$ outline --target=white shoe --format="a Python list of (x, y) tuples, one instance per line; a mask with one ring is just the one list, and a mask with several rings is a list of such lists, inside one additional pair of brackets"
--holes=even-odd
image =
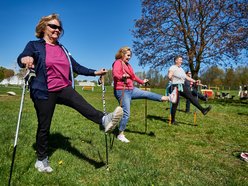
[(48, 157), (47, 157), (41, 161), (39, 160), (37, 160), (35, 164), (35, 168), (37, 168), (39, 172), (45, 172), (50, 173), (54, 170), (50, 167), (48, 160)]
[(130, 141), (126, 138), (124, 134), (119, 134), (117, 137), (117, 139), (125, 143), (129, 143)]
[(169, 96), (169, 101), (173, 103), (176, 103), (177, 101), (177, 90), (175, 87), (174, 89), (170, 95)]
[(247, 162), (248, 162), (248, 153), (243, 153), (243, 151), (240, 155), (241, 159)]
[(117, 125), (123, 116), (123, 110), (119, 105), (114, 111), (114, 112), (109, 114), (105, 116), (104, 117), (103, 121), (103, 125), (105, 129), (105, 133), (109, 133), (114, 130)]

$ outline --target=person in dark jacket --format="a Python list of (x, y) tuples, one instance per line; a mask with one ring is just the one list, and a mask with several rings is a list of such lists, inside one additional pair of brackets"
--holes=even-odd
[[(205, 86), (207, 85), (203, 85), (199, 83), (195, 83), (191, 82), (186, 79), (185, 80), (184, 84), (185, 86), (186, 87), (187, 87), (194, 97), (198, 97), (196, 98), (204, 101), (207, 101), (207, 96), (205, 96), (198, 91), (198, 86)], [(190, 100), (188, 99), (186, 99), (186, 107), (185, 111), (186, 113), (190, 113)], [(189, 77), (191, 77), (191, 73), (190, 71), (186, 71), (186, 75)]]
[(63, 45), (61, 45), (58, 41), (63, 31), (62, 23), (57, 14), (52, 14), (47, 16), (42, 17), (36, 27), (36, 36), (39, 40), (28, 42), (23, 52), (18, 57), (17, 61), (20, 67), (23, 68), (33, 69), (36, 75), (29, 84), (30, 88), (30, 95), (34, 104), (38, 120), (38, 126), (36, 136), (36, 146), (37, 160), (34, 166), (41, 172), (52, 172), (53, 170), (50, 166), (48, 160), (48, 139), (52, 118), (56, 104), (62, 104), (70, 107), (76, 110), (86, 118), (100, 125), (100, 127), (104, 129), (106, 133), (111, 132), (119, 122), (123, 114), (122, 108), (118, 106), (113, 113), (111, 113), (105, 116), (103, 112), (97, 110), (86, 101), (79, 93), (74, 90), (73, 72), (74, 72), (80, 75), (91, 76), (100, 76), (106, 74), (107, 70), (103, 69), (98, 70), (89, 69), (77, 63)]

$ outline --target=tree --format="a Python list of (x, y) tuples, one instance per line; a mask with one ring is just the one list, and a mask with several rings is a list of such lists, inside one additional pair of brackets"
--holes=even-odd
[(14, 76), (14, 71), (10, 69), (6, 69), (6, 68), (0, 66), (0, 81), (1, 81), (6, 78), (8, 78)]
[(241, 66), (237, 68), (236, 71), (236, 77), (239, 85), (247, 85), (248, 83), (248, 69), (247, 65), (246, 67), (241, 67)]
[(20, 68), (18, 73), (16, 74), (19, 78), (23, 78), (27, 72), (27, 69), (23, 68)]
[[(139, 65), (144, 66), (148, 65), (154, 68), (164, 68), (170, 66), (173, 62), (173, 58), (179, 54), (186, 58), (187, 63), (192, 73), (193, 77), (197, 78), (201, 66), (216, 65), (227, 67), (238, 61), (243, 53), (243, 57), (248, 57), (247, 51), (248, 41), (248, 5), (247, 0), (159, 0), (142, 0), (142, 17), (135, 22), (135, 27), (132, 32), (135, 39), (133, 43), (134, 54), (139, 58)], [(247, 63), (244, 59), (238, 64)]]
[(206, 70), (206, 71), (201, 74), (201, 79), (203, 84), (205, 84), (213, 86), (218, 86), (223, 85), (223, 80), (225, 76), (225, 72), (216, 66), (213, 66), (207, 69)]
[(4, 78), (4, 71), (3, 73), (4, 68), (2, 67), (0, 67), (0, 80), (1, 82)]
[(227, 69), (225, 74), (224, 81), (223, 80), (224, 85), (228, 87), (233, 89), (235, 86), (235, 82), (236, 78), (235, 76), (235, 72), (234, 70), (230, 68), (231, 69)]
[(106, 70), (108, 71), (104, 77), (105, 79), (104, 78), (105, 81), (106, 86), (107, 85), (111, 85), (113, 81), (112, 73), (112, 69), (108, 69), (110, 70)]
[(135, 72), (135, 75), (142, 79), (145, 79), (146, 78), (146, 74), (144, 70), (143, 72)]

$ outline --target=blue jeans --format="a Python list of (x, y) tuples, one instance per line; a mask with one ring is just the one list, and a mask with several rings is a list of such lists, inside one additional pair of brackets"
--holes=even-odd
[(122, 104), (123, 105), (120, 105), (123, 109), (124, 114), (120, 122), (119, 131), (124, 131), (126, 128), (126, 126), (130, 116), (130, 108), (131, 100), (134, 99), (147, 99), (155, 101), (161, 101), (162, 95), (161, 95), (147, 91), (142, 90), (138, 88), (134, 87), (134, 89), (132, 90), (124, 90), (124, 92), (123, 99), (122, 96), (122, 90), (114, 90), (114, 95), (118, 101), (120, 103), (122, 98)]

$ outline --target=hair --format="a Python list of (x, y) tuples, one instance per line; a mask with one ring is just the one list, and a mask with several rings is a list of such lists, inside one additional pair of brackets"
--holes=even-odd
[(187, 69), (186, 74), (191, 73), (189, 69), (188, 71)]
[(63, 35), (64, 31), (63, 29), (61, 20), (59, 19), (59, 15), (54, 13), (52, 14), (51, 14), (47, 16), (42, 17), (36, 27), (35, 34), (36, 37), (39, 38), (43, 38), (44, 36), (44, 31), (46, 27), (48, 22), (52, 20), (57, 20), (59, 22), (62, 29), (61, 31), (61, 35)]
[(174, 59), (174, 61), (175, 63), (178, 58), (182, 58), (182, 56), (181, 55), (177, 55)]
[(132, 56), (132, 52), (130, 48), (126, 46), (121, 48), (120, 48), (116, 54), (115, 57), (116, 61), (118, 59), (124, 58), (122, 57), (128, 52), (126, 51), (130, 51), (130, 52)]

